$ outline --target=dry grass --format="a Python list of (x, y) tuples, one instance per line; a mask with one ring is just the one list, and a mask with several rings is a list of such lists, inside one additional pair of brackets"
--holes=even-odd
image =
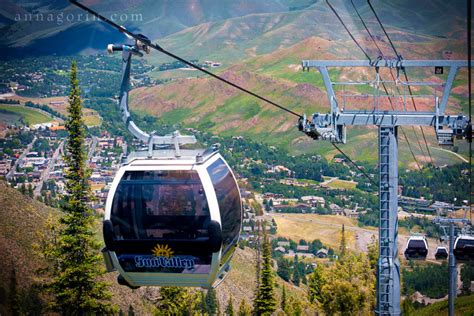
[(328, 187), (336, 189), (351, 189), (351, 190), (356, 188), (357, 182), (353, 181), (349, 181), (337, 179), (335, 179), (326, 184)]
[[(64, 96), (45, 98), (34, 98), (15, 96), (11, 99), (19, 100), (22, 105), (29, 101), (36, 104), (41, 104), (46, 105), (50, 108), (60, 113), (60, 114), (67, 115), (68, 97)], [(90, 127), (93, 126), (98, 126), (101, 124), (102, 120), (98, 112), (92, 109), (87, 108), (83, 108), (83, 116), (85, 124)], [(63, 102), (63, 104), (51, 104), (51, 102)]]
[[(226, 306), (230, 296), (232, 296), (234, 308), (234, 310), (238, 310), (238, 307), (242, 299), (245, 299), (251, 306), (252, 304), (256, 283), (256, 274), (255, 265), (256, 259), (254, 250), (249, 248), (242, 249), (238, 248), (235, 253), (233, 258), (231, 261), (232, 269), (227, 277), (221, 285), (216, 289), (221, 308), (222, 310)], [(304, 308), (309, 308), (309, 303), (307, 299), (307, 291), (303, 284), (298, 288), (276, 276), (276, 283), (275, 294), (279, 307), (280, 298), (283, 286), (286, 286), (287, 295), (296, 297), (301, 300)]]
[(324, 244), (336, 249), (339, 246), (341, 238), (341, 230), (343, 223), (345, 226), (347, 246), (351, 249), (355, 249), (355, 236), (357, 231), (362, 229), (357, 226), (357, 221), (348, 217), (333, 215), (301, 214), (274, 214), (274, 218), (277, 224), (277, 235), (280, 236), (292, 239), (298, 242), (301, 238), (310, 241), (320, 239)]

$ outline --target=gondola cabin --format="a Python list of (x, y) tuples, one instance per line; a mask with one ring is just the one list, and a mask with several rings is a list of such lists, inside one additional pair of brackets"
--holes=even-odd
[(461, 235), (456, 238), (454, 245), (453, 253), (457, 261), (462, 262), (474, 261), (474, 236), (466, 235)]
[(411, 236), (408, 241), (407, 244), (404, 254), (406, 259), (409, 260), (422, 260), (426, 259), (428, 252), (428, 246), (426, 238), (423, 236)]
[(435, 253), (435, 259), (438, 260), (446, 260), (448, 257), (448, 251), (446, 247), (442, 246), (438, 246)]
[(119, 283), (132, 287), (145, 286), (170, 286), (211, 287), (224, 277), (229, 268), (229, 262), (238, 242), (242, 220), (242, 208), (239, 188), (232, 172), (222, 156), (216, 152), (209, 154), (189, 150), (182, 151), (180, 158), (165, 152), (160, 153), (159, 158), (150, 159), (137, 153), (117, 172), (107, 199), (103, 230), (107, 250), (104, 254), (109, 267), (118, 270), (120, 274)]

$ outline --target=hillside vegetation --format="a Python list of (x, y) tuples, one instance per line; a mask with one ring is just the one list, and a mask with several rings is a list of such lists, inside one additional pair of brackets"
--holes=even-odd
[(0, 181), (0, 249), (2, 256), (0, 263), (0, 308), (0, 315), (8, 314), (10, 305), (9, 298), (12, 287), (13, 271), (15, 271), (16, 280), (18, 292), (25, 293), (21, 296), (26, 309), (34, 310), (33, 306), (35, 294), (31, 287), (35, 280), (35, 271), (40, 267), (42, 263), (38, 258), (33, 250), (33, 246), (38, 237), (38, 233), (44, 232), (46, 222), (49, 216), (57, 216), (59, 212), (50, 208), (23, 195), (16, 190), (10, 188), (2, 181)]

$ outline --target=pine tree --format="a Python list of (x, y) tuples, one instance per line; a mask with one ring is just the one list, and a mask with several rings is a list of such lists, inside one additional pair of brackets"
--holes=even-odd
[(257, 306), (256, 306), (259, 293), (260, 284), (261, 270), (261, 257), (260, 228), (260, 222), (258, 221), (256, 222), (255, 235), (255, 240), (256, 258), (255, 262), (256, 266), (256, 284), (253, 303), (253, 310), (257, 310)]
[(251, 309), (249, 305), (245, 299), (242, 299), (242, 300), (239, 306), (238, 316), (250, 316), (251, 314)]
[(198, 311), (202, 314), (200, 315), (205, 315), (207, 312), (206, 297), (206, 293), (205, 295), (204, 291), (199, 291), (200, 293), (200, 298), (199, 302)]
[(324, 276), (324, 269), (322, 265), (318, 264), (315, 269), (311, 275), (309, 279), (309, 299), (311, 303), (317, 303), (321, 302), (321, 290), (325, 283)]
[(129, 305), (128, 314), (128, 316), (135, 316), (135, 314), (134, 309), (132, 305)]
[(34, 196), (33, 186), (30, 184), (28, 184), (28, 192), (27, 192), (29, 197), (33, 198)]
[(109, 302), (111, 295), (106, 288), (107, 284), (97, 279), (105, 272), (101, 265), (101, 258), (99, 254), (100, 244), (95, 240), (94, 229), (96, 222), (93, 212), (86, 204), (90, 197), (90, 188), (88, 184), (88, 178), (89, 172), (86, 166), (85, 145), (85, 133), (82, 115), (82, 108), (77, 73), (77, 66), (75, 60), (71, 67), (71, 89), (68, 110), (69, 114), (66, 124), (68, 136), (64, 159), (67, 167), (65, 173), (67, 193), (64, 198), (65, 203), (62, 204), (63, 217), (59, 219), (59, 229), (55, 247), (44, 247), (50, 253), (44, 253), (44, 257), (52, 259), (51, 281), (44, 286), (53, 296), (52, 310), (67, 315), (106, 314), (118, 311)]
[(206, 301), (207, 311), (209, 315), (216, 315), (218, 310), (218, 304), (219, 306), (217, 299), (216, 292), (214, 288), (210, 288), (207, 293), (206, 296), (205, 303)]
[(23, 183), (20, 187), (20, 189), (19, 189), (22, 194), (26, 194), (27, 188), (26, 190), (26, 185)]
[(225, 315), (230, 316), (234, 316), (234, 313), (232, 300), (232, 296), (230, 296), (229, 299), (228, 303), (225, 310)]
[(10, 282), (9, 297), (9, 303), (11, 311), (11, 315), (15, 316), (21, 314), (21, 308), (20, 297), (17, 286), (17, 282), (16, 271), (15, 267), (13, 267), (12, 270)]
[(287, 302), (286, 287), (284, 284), (282, 287), (281, 307), (281, 308), (284, 312), (286, 310), (287, 304)]
[(260, 285), (258, 289), (258, 294), (255, 300), (254, 305), (255, 306), (254, 313), (261, 315), (271, 315), (276, 309), (276, 301), (274, 295), (274, 279), (272, 267), (271, 248), (266, 231), (264, 225), (262, 228), (263, 235), (262, 252), (262, 263), (261, 272)]
[(346, 246), (345, 231), (345, 227), (343, 223), (342, 225), (341, 236), (340, 251), (340, 255), (341, 259), (345, 256), (346, 252)]
[(158, 310), (154, 315), (161, 315), (165, 316), (178, 315), (188, 314), (191, 306), (189, 306), (189, 294), (186, 288), (178, 287), (160, 287), (160, 298), (157, 303)]
[(296, 254), (294, 258), (293, 271), (293, 277), (292, 281), (294, 285), (299, 286), (300, 282), (300, 274), (298, 264), (298, 257)]
[(368, 246), (368, 257), (371, 268), (374, 272), (375, 274), (376, 272), (378, 261), (378, 255), (379, 257), (378, 250), (378, 245), (376, 237), (373, 234), (369, 245)]

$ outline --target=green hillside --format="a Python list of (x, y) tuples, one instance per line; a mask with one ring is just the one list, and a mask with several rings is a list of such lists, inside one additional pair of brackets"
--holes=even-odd
[[(463, 316), (474, 315), (474, 295), (465, 296), (457, 297), (455, 303), (455, 315)], [(426, 307), (416, 310), (414, 314), (421, 316), (444, 315), (448, 315), (448, 301), (447, 300), (431, 304)]]
[[(351, 40), (324, 1), (316, 1), (315, 5), (287, 12), (262, 12), (216, 21), (209, 21), (190, 27), (157, 40), (161, 46), (183, 57), (225, 62), (229, 65), (254, 56), (270, 53), (278, 49), (288, 47), (312, 36), (318, 36), (335, 42)], [(434, 1), (415, 1), (405, 1), (390, 2), (376, 1), (374, 5), (388, 31), (396, 42), (399, 50), (405, 58), (419, 58), (420, 52), (412, 49), (412, 44), (443, 41), (455, 52), (462, 52), (466, 49), (453, 42), (464, 39), (465, 22), (464, 1), (459, 0), (449, 3), (440, 0)], [(356, 38), (366, 41), (369, 47), (373, 45), (366, 39), (367, 35), (349, 1), (334, 1), (334, 5)], [(374, 34), (379, 36), (386, 42), (381, 31), (376, 25), (376, 21), (366, 2), (354, 1)], [(360, 58), (364, 57), (352, 42), (348, 42), (352, 55), (345, 55), (346, 58)], [(441, 46), (440, 51), (425, 55), (424, 58), (440, 58)], [(157, 61), (167, 60), (167, 56), (156, 54), (151, 58)], [(387, 45), (386, 53), (391, 56), (393, 54)], [(375, 46), (368, 50), (376, 55)], [(443, 18), (437, 18), (442, 14)]]
[[(24, 121), (28, 124), (36, 124), (48, 122), (54, 120), (50, 117), (45, 114), (34, 109), (29, 108), (22, 106), (8, 105), (4, 104), (0, 104), (0, 120), (6, 121), (13, 116), (18, 116), (22, 117)], [(6, 117), (3, 120), (2, 117)], [(15, 120), (11, 122), (12, 124)]]
[[(337, 153), (327, 142), (315, 142), (296, 130), (297, 118), (250, 96), (244, 94), (211, 78), (196, 78), (178, 79), (167, 84), (133, 90), (131, 94), (131, 107), (136, 111), (157, 116), (168, 122), (182, 124), (226, 136), (244, 135), (269, 144), (281, 146), (295, 153), (311, 152), (325, 155), (330, 157)], [(290, 47), (279, 49), (271, 53), (251, 58), (219, 71), (223, 77), (281, 104), (298, 113), (310, 114), (317, 111), (324, 112), (329, 111), (329, 104), (321, 77), (317, 71), (303, 72), (299, 64), (302, 59), (336, 59), (340, 56), (351, 56), (353, 45), (347, 42), (335, 42), (319, 37), (310, 37)], [(343, 145), (345, 151), (357, 160), (377, 161), (376, 128), (348, 128), (348, 144)], [(460, 158), (448, 151), (439, 150), (433, 128), (424, 128), (432, 157), (437, 165), (462, 162)], [(403, 128), (412, 146), (413, 151), (419, 161), (426, 160), (427, 152), (419, 128), (411, 128)], [(467, 77), (465, 73), (460, 73), (459, 80), (449, 104), (448, 111), (457, 112), (465, 107), (464, 81)], [(414, 167), (412, 158), (402, 132), (400, 134), (400, 160), (406, 167)], [(364, 79), (370, 76), (365, 73), (358, 73), (354, 70), (345, 71), (335, 70), (330, 73), (334, 80), (342, 78), (353, 78)], [(418, 52), (432, 53), (436, 51), (433, 42), (417, 48)], [(468, 148), (465, 141), (458, 141), (459, 152), (466, 157)], [(422, 72), (411, 74), (412, 80), (429, 74)], [(419, 108), (430, 108), (431, 104), (425, 103), (418, 103)], [(415, 93), (423, 93), (415, 88)]]

